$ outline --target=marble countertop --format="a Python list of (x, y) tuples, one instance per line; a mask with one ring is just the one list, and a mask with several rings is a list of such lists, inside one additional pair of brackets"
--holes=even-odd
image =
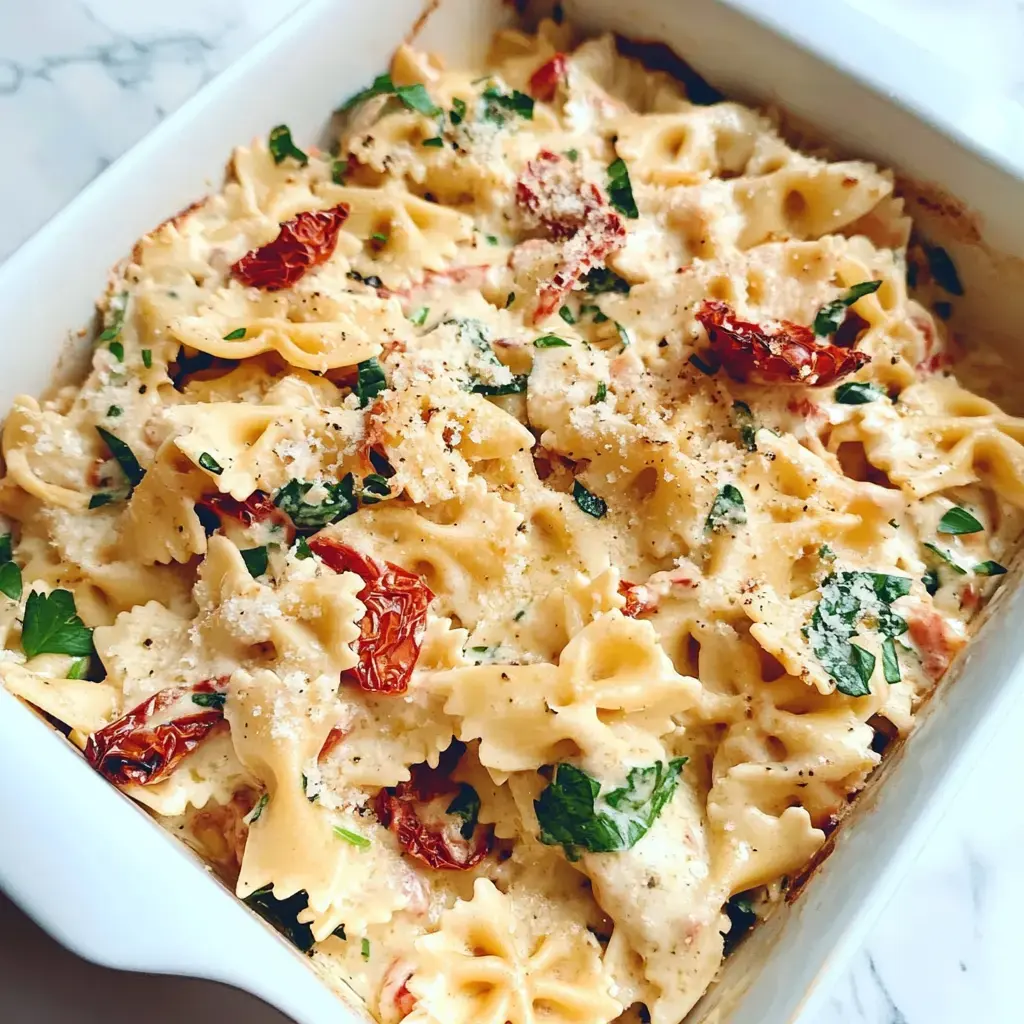
[[(170, 4), (135, 0), (8, 0), (0, 4), (0, 133), (6, 144), (0, 167), (0, 261), (114, 159), (299, 4), (299, 0), (176, 0)], [(799, 1024), (954, 1024), (968, 1019), (991, 1024), (1015, 1024), (1024, 1019), (1018, 996), (1020, 934), (1016, 896), (1024, 887), (1024, 810), (1016, 791), (1017, 748), (1024, 731), (1024, 702), (1020, 702), (982, 762), (976, 765), (919, 860), (821, 1006)], [(188, 1020), (195, 1024), (246, 1018), (251, 1024), (283, 1024), (280, 1015), (239, 993), (203, 982), (122, 975), (83, 963), (59, 948), (0, 896), (0, 983), (6, 1020), (13, 1024), (51, 1020), (135, 1022), (142, 1006), (150, 1023)], [(1011, 98), (1023, 102), (1024, 0), (833, 0), (860, 8), (893, 32), (910, 37), (964, 74), (983, 79)]]

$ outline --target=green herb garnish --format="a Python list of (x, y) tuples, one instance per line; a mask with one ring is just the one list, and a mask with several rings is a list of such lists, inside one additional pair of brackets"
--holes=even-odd
[(620, 158), (607, 167), (609, 200), (612, 206), (626, 217), (630, 219), (637, 219), (639, 215), (633, 194), (627, 166), (624, 160)]
[(559, 316), (568, 324), (572, 325), (577, 322), (576, 318), (567, 305), (562, 305), (558, 311)]
[(439, 136), (435, 136), (422, 140), (422, 147), (435, 148), (442, 148), (444, 144), (443, 138)]
[(533, 344), (537, 348), (551, 348), (570, 347), (570, 343), (564, 339), (554, 335), (546, 335), (536, 339)]
[(334, 826), (333, 831), (336, 836), (344, 840), (355, 847), (362, 849), (368, 849), (371, 845), (371, 841), (366, 837), (354, 832), (340, 826)]
[(370, 505), (378, 503), (383, 499), (390, 496), (390, 489), (388, 481), (382, 474), (372, 473), (364, 477), (359, 497), (363, 505)]
[(323, 482), (319, 485), (326, 493), (325, 499), (317, 504), (306, 502), (305, 497), (314, 486), (311, 482), (293, 479), (273, 496), (274, 504), (288, 514), (296, 529), (312, 533), (357, 511), (357, 503), (354, 492), (354, 476), (350, 473), (336, 483)]
[(373, 398), (388, 386), (383, 367), (375, 357), (361, 362), (357, 365), (357, 378), (354, 390), (360, 401), (360, 406), (364, 408), (369, 405)]
[(79, 680), (85, 678), (90, 665), (90, 657), (81, 657), (72, 662), (65, 674), (65, 678)]
[(310, 953), (315, 943), (310, 924), (297, 922), (298, 915), (308, 907), (308, 896), (305, 890), (300, 890), (282, 901), (273, 897), (273, 885), (269, 884), (244, 897), (244, 902), (303, 953)]
[(596, 404), (605, 401), (607, 397), (607, 387), (606, 382), (602, 381), (598, 383), (595, 395), (592, 401), (592, 404)]
[(603, 518), (607, 512), (607, 503), (601, 498), (588, 490), (576, 479), (573, 485), (573, 497), (578, 507), (585, 513), (595, 518)]
[(859, 283), (851, 287), (840, 297), (822, 307), (816, 315), (813, 325), (813, 329), (816, 336), (825, 337), (833, 334), (838, 330), (846, 316), (847, 308), (863, 296), (874, 293), (881, 287), (882, 282), (878, 279)]
[(869, 382), (852, 381), (841, 384), (835, 389), (834, 396), (837, 403), (851, 405), (858, 405), (870, 403), (886, 396), (884, 390), (876, 384)]
[(371, 947), (370, 940), (364, 936), (361, 940), (361, 955), (364, 961), (369, 961), (371, 954)]
[(106, 412), (106, 416), (109, 418), (115, 418), (121, 416), (123, 413), (123, 409), (119, 406), (115, 405), (111, 405)]
[(336, 159), (332, 159), (331, 172), (332, 182), (340, 186), (345, 186), (345, 178), (349, 169), (347, 159)]
[(204, 452), (199, 455), (198, 463), (201, 468), (216, 475), (221, 475), (223, 472), (223, 468), (208, 452)]
[(139, 485), (145, 474), (136, 457), (129, 446), (103, 427), (97, 426), (97, 431), (113, 457), (120, 467), (132, 488)]
[(346, 111), (358, 104), (379, 95), (395, 95), (409, 109), (430, 117), (436, 117), (442, 114), (441, 109), (434, 104), (424, 86), (420, 83), (403, 86), (395, 86), (389, 73), (385, 73), (376, 77), (371, 85), (357, 93), (344, 103), (341, 110)]
[(247, 327), (240, 327), (233, 330), (224, 336), (222, 340), (231, 341), (243, 339), (246, 335), (247, 331)]
[(631, 287), (629, 283), (614, 271), (606, 267), (595, 267), (586, 273), (581, 279), (587, 291), (592, 294), (599, 294), (611, 292), (622, 294), (628, 294)]
[(979, 563), (973, 567), (973, 572), (978, 575), (985, 576), (995, 576), (1005, 574), (1008, 570), (1004, 566), (997, 562), (992, 560), (988, 560)]
[(409, 319), (412, 324), (416, 326), (423, 326), (429, 314), (429, 307), (421, 306), (409, 316)]
[(734, 401), (732, 408), (733, 417), (744, 448), (749, 451), (757, 451), (755, 436), (757, 428), (749, 405), (741, 401)]
[(23, 591), (23, 581), (22, 572), (17, 563), (9, 560), (0, 565), (0, 591), (9, 598), (16, 601), (21, 598)]
[(22, 630), (22, 646), (28, 659), (43, 653), (67, 654), (73, 656), (89, 656), (93, 650), (92, 630), (84, 625), (76, 612), (74, 596), (69, 590), (57, 589), (47, 595), (34, 591), (29, 594), (25, 608)]
[(747, 523), (747, 515), (742, 494), (737, 487), (731, 484), (725, 484), (717, 494), (705, 523), (705, 532), (720, 532), (735, 526), (739, 526)]
[(226, 702), (226, 694), (218, 692), (196, 692), (191, 695), (192, 702), (200, 707), (223, 709)]
[(507, 119), (505, 112), (509, 112), (526, 120), (532, 120), (534, 112), (534, 102), (533, 98), (517, 90), (513, 90), (511, 94), (504, 94), (496, 86), (490, 85), (481, 93), (484, 104), (482, 115), (484, 120), (490, 121), (499, 125), (503, 125)]
[(473, 787), (461, 782), (458, 793), (447, 807), (446, 813), (456, 815), (464, 820), (459, 832), (466, 839), (470, 839), (476, 827), (481, 804), (479, 796)]
[(707, 362), (695, 353), (689, 356), (688, 361), (693, 366), (702, 373), (709, 376), (713, 375), (717, 372), (718, 366)]
[(251, 825), (258, 821), (269, 801), (269, 794), (263, 793), (247, 817), (247, 824)]
[[(123, 327), (128, 298), (128, 292), (124, 291), (110, 301), (108, 308), (109, 318), (108, 324), (99, 336), (97, 341), (104, 342), (110, 342), (119, 338)], [(117, 358), (123, 358), (123, 349), (122, 356)]]
[(541, 830), (538, 839), (546, 845), (562, 845), (569, 860), (578, 860), (580, 850), (595, 852), (615, 852), (630, 849), (647, 833), (676, 790), (686, 758), (675, 758), (668, 762), (656, 761), (650, 766), (633, 768), (628, 772), (626, 784), (602, 796), (600, 782), (569, 762), (555, 765), (551, 782), (533, 803)]
[(946, 511), (938, 523), (937, 532), (942, 534), (957, 535), (981, 532), (985, 529), (978, 519), (966, 510), (958, 506), (954, 506)]
[(313, 557), (313, 553), (309, 547), (308, 543), (305, 537), (300, 535), (297, 540), (293, 550), (294, 555), (297, 560), (304, 560)]
[(932, 552), (952, 569), (957, 575), (966, 575), (967, 571), (956, 562), (950, 553), (940, 548), (932, 542), (924, 541), (923, 546)]
[(306, 166), (308, 162), (308, 157), (306, 153), (296, 146), (292, 138), (290, 130), (287, 125), (282, 124), (275, 127), (270, 132), (268, 140), (268, 148), (275, 164), (280, 165), (287, 157), (292, 157), (302, 166)]
[(149, 349), (141, 349), (141, 357), (145, 368), (148, 369), (152, 368), (152, 351)]
[(256, 578), (266, 573), (269, 562), (269, 553), (267, 545), (252, 548), (240, 550), (240, 554), (251, 576)]

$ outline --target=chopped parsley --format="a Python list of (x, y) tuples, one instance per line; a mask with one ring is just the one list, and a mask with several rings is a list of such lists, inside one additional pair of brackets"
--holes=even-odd
[(16, 601), (21, 598), (23, 591), (23, 580), (21, 568), (13, 560), (9, 560), (0, 565), (0, 591), (9, 598)]
[(281, 124), (271, 130), (268, 140), (268, 149), (276, 165), (280, 165), (285, 159), (292, 157), (302, 166), (306, 166), (308, 162), (308, 157), (306, 153), (296, 146), (292, 138), (290, 130), (287, 125)]
[(581, 279), (587, 291), (592, 294), (600, 294), (610, 292), (622, 294), (628, 294), (631, 286), (628, 282), (614, 271), (606, 267), (595, 267), (586, 273)]
[(223, 468), (208, 452), (204, 452), (199, 455), (198, 463), (201, 468), (216, 475), (221, 475), (223, 472)]
[(361, 955), (364, 961), (369, 961), (371, 954), (371, 947), (370, 940), (364, 936), (361, 940)]
[(966, 510), (958, 506), (954, 506), (946, 511), (938, 523), (937, 532), (942, 534), (955, 535), (968, 534), (981, 532), (985, 529), (978, 519)]
[(344, 103), (340, 110), (346, 111), (378, 95), (394, 95), (409, 109), (429, 117), (438, 117), (444, 112), (432, 102), (425, 87), (420, 83), (403, 86), (395, 86), (389, 73), (385, 73), (376, 77), (371, 85), (357, 93)]
[(849, 696), (864, 696), (870, 694), (870, 679), (877, 659), (871, 653), (851, 642), (862, 620), (883, 636), (883, 669), (888, 682), (899, 674), (894, 638), (906, 632), (908, 624), (890, 608), (894, 601), (910, 592), (911, 580), (906, 577), (859, 571), (841, 571), (828, 575), (821, 585), (821, 597), (804, 632), (815, 656), (835, 683), (839, 692)]
[(741, 441), (745, 449), (752, 452), (757, 450), (755, 437), (757, 428), (749, 405), (741, 401), (734, 401), (732, 408), (733, 418), (740, 436)]
[(595, 394), (591, 404), (596, 404), (606, 400), (608, 391), (606, 383), (604, 381), (600, 381), (597, 386)]
[(578, 159), (578, 151), (574, 148), (565, 151), (564, 155), (572, 162), (576, 162)]
[(119, 362), (123, 362), (124, 356), (124, 348), (122, 342), (118, 340), (110, 342), (108, 347), (110, 351)]
[(938, 571), (934, 568), (929, 568), (921, 579), (922, 584), (929, 595), (934, 596), (939, 590), (941, 583)]
[(350, 473), (335, 483), (323, 482), (318, 485), (327, 495), (320, 503), (306, 502), (306, 496), (315, 485), (310, 482), (293, 478), (273, 496), (274, 504), (290, 517), (297, 530), (308, 532), (314, 532), (357, 512), (357, 503), (354, 492), (354, 476)]
[(562, 845), (568, 859), (577, 861), (580, 850), (595, 852), (615, 852), (630, 849), (646, 834), (675, 792), (686, 758), (675, 758), (667, 762), (657, 761), (646, 767), (635, 766), (628, 773), (625, 785), (602, 795), (600, 783), (580, 768), (568, 763), (556, 764), (551, 781), (534, 803), (540, 830), (538, 838), (546, 845)]
[(837, 404), (858, 405), (870, 403), (886, 396), (884, 390), (876, 384), (869, 382), (852, 381), (841, 384), (835, 389), (834, 396)]
[(601, 498), (588, 490), (579, 481), (575, 479), (572, 494), (577, 506), (585, 513), (595, 518), (603, 518), (607, 512), (607, 503)]
[(472, 393), (478, 394), (488, 397), (494, 397), (512, 394), (526, 393), (528, 383), (528, 374), (514, 375), (510, 382), (503, 384), (490, 385), (477, 381), (472, 384), (470, 389)]
[(269, 562), (269, 553), (267, 545), (264, 545), (248, 549), (240, 550), (240, 554), (251, 576), (256, 578), (266, 573)]
[(566, 340), (554, 335), (545, 335), (534, 340), (534, 347), (539, 348), (551, 348), (570, 347), (570, 343)]
[(345, 186), (345, 178), (349, 169), (347, 159), (338, 159), (336, 158), (332, 160), (332, 166), (331, 174), (332, 182), (340, 186)]
[(239, 340), (244, 338), (247, 332), (247, 328), (243, 327), (239, 327), (223, 336), (223, 340), (230, 341)]
[(837, 558), (836, 554), (829, 544), (825, 543), (819, 547), (818, 554), (818, 558), (823, 561), (833, 561)]
[(383, 499), (390, 496), (390, 489), (387, 478), (377, 473), (372, 473), (364, 477), (359, 497), (363, 505), (370, 505), (378, 503)]
[(386, 245), (389, 239), (388, 233), (380, 232), (375, 232), (370, 235), (372, 241), (376, 242), (382, 245)]
[(354, 390), (360, 401), (360, 406), (364, 408), (369, 405), (373, 398), (388, 387), (387, 380), (382, 366), (374, 356), (369, 359), (361, 362), (357, 366), (357, 378)]
[(422, 141), (422, 146), (430, 148), (442, 148), (444, 144), (443, 138), (439, 136), (433, 136)]
[(9, 531), (8, 533), (0, 535), (0, 563), (12, 561), (13, 556), (13, 539), (12, 535)]
[(136, 457), (128, 445), (103, 427), (97, 426), (96, 429), (112, 456), (119, 465), (131, 488), (137, 486), (142, 480), (145, 472), (140, 465)]
[(974, 566), (973, 570), (975, 574), (983, 576), (995, 576), (1005, 574), (1007, 571), (1006, 567), (995, 561), (991, 560), (987, 560)]
[(514, 301), (516, 296), (514, 291), (507, 294), (505, 305), (506, 309), (510, 308)]
[(838, 330), (846, 316), (847, 309), (862, 297), (876, 292), (881, 286), (882, 282), (878, 280), (870, 280), (855, 285), (850, 288), (840, 297), (822, 307), (818, 312), (813, 323), (813, 329), (816, 336), (823, 337), (830, 336)]
[(371, 841), (366, 837), (340, 826), (334, 826), (333, 831), (336, 836), (344, 840), (355, 847), (362, 849), (368, 849), (371, 845)]
[[(108, 308), (109, 317), (107, 325), (97, 339), (101, 342), (112, 342), (119, 339), (123, 326), (128, 299), (128, 291), (121, 293), (110, 301)], [(123, 358), (123, 347), (122, 354), (119, 359)]]
[(707, 362), (695, 353), (692, 353), (687, 361), (703, 374), (710, 376), (714, 375), (717, 371), (718, 367), (717, 363), (711, 363)]
[(576, 318), (569, 307), (566, 305), (562, 305), (558, 311), (559, 316), (568, 324), (572, 325), (577, 322)]
[(313, 557), (313, 553), (309, 547), (308, 543), (305, 537), (300, 535), (297, 540), (293, 549), (294, 556), (298, 560), (304, 560)]
[(99, 508), (118, 500), (119, 496), (113, 493), (107, 492), (99, 492), (92, 495), (89, 501), (88, 508), (91, 509)]
[(632, 343), (627, 330), (619, 321), (615, 320), (613, 322), (624, 349), (629, 347)]
[(467, 839), (471, 838), (476, 827), (481, 805), (480, 799), (474, 788), (466, 783), (461, 783), (457, 794), (447, 808), (447, 813), (460, 817), (463, 822), (460, 831), (463, 838)]
[(90, 657), (81, 657), (72, 662), (65, 674), (65, 678), (78, 680), (86, 678), (90, 663)]
[(639, 215), (633, 194), (627, 166), (624, 160), (619, 158), (607, 167), (609, 198), (612, 206), (626, 217), (630, 219), (637, 219)]
[(482, 92), (483, 108), (482, 115), (483, 119), (499, 125), (504, 125), (508, 119), (507, 113), (521, 117), (525, 120), (532, 120), (534, 112), (534, 101), (532, 97), (517, 90), (505, 95), (495, 85), (490, 85)]
[(705, 532), (719, 532), (727, 530), (731, 527), (743, 525), (747, 522), (747, 515), (742, 494), (737, 487), (731, 484), (725, 484), (717, 494), (705, 523)]
[(457, 126), (464, 120), (467, 112), (467, 103), (462, 99), (457, 97), (452, 99), (452, 109), (449, 113), (449, 118), (452, 125)]
[(429, 314), (429, 307), (421, 306), (409, 316), (409, 319), (412, 324), (416, 326), (423, 326)]
[(121, 416), (123, 413), (123, 409), (119, 406), (115, 405), (111, 405), (106, 412), (106, 416), (109, 418), (115, 418)]
[(269, 794), (263, 793), (253, 808), (243, 820), (249, 825), (251, 825), (258, 821), (269, 801)]
[(346, 273), (346, 277), (364, 284), (369, 287), (379, 289), (383, 287), (383, 283), (379, 276), (375, 275), (368, 275), (364, 276), (355, 270), (350, 270)]
[(883, 639), (881, 647), (883, 675), (888, 684), (899, 683), (901, 677), (894, 637), (888, 636)]
[(149, 349), (141, 349), (141, 357), (145, 368), (149, 369), (152, 368), (152, 351)]
[(501, 243), (497, 236), (491, 234), (487, 234), (485, 238), (488, 244), (492, 246), (497, 246)]
[(22, 630), (22, 645), (28, 659), (43, 653), (67, 654), (73, 656), (87, 656), (93, 652), (92, 630), (86, 627), (77, 614), (74, 597), (71, 592), (63, 589), (56, 589), (47, 595), (34, 591), (29, 594), (25, 608)]
[(940, 548), (932, 542), (924, 541), (923, 546), (935, 554), (941, 561), (945, 563), (958, 575), (966, 575), (966, 570), (955, 561), (950, 553)]
[(223, 709), (226, 702), (226, 694), (218, 692), (197, 692), (192, 694), (191, 698), (194, 704), (202, 707), (211, 708)]

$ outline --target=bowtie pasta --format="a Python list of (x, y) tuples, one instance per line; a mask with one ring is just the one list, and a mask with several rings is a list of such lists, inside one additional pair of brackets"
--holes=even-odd
[[(569, 27), (544, 21), (538, 34), (500, 33), (485, 66), (456, 70), (404, 46), (389, 70), (347, 103), (330, 153), (300, 148), (284, 125), (233, 155), (224, 189), (150, 232), (115, 276), (87, 377), (40, 400), (20, 396), (5, 421), (0, 509), (12, 524), (0, 543), (2, 684), (61, 724), (91, 764), (195, 848), (236, 891), (386, 1024), (604, 1024), (617, 1020), (678, 1024), (714, 979), (726, 949), (804, 873), (895, 737), (904, 736), (998, 584), (1024, 522), (1024, 423), (957, 384), (944, 327), (921, 301), (947, 312), (962, 286), (945, 252), (915, 239), (889, 174), (861, 161), (830, 162), (790, 148), (770, 118), (732, 102), (693, 102), (679, 82), (619, 54), (610, 36), (574, 45)], [(907, 294), (907, 261), (918, 271), (918, 299)]]

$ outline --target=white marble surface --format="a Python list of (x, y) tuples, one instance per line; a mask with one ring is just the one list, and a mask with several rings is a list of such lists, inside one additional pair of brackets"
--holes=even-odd
[[(0, 168), (0, 259), (7, 255), (116, 157), (296, 6), (300, 0), (39, 0), (0, 0), (0, 136), (5, 142)], [(916, 865), (818, 1011), (800, 1024), (958, 1024), (966, 1019), (991, 1024), (1019, 1024), (1024, 1018), (1018, 995), (1021, 941), (1017, 900), (1024, 887), (1024, 803), (1017, 792), (1018, 748), (1024, 729), (1023, 701), (983, 761), (977, 765)], [(280, 1024), (282, 1017), (241, 994), (200, 982), (123, 976), (88, 965), (61, 951), (0, 897), (0, 1017), (12, 1024), (53, 1020), (135, 1022), (142, 1007), (149, 1022), (190, 1020), (194, 1024), (246, 1018), (252, 1024)], [(1004, 94), (1024, 102), (1024, 1), (1014, 0), (830, 0), (849, 3), (936, 53), (960, 73), (983, 79)]]

